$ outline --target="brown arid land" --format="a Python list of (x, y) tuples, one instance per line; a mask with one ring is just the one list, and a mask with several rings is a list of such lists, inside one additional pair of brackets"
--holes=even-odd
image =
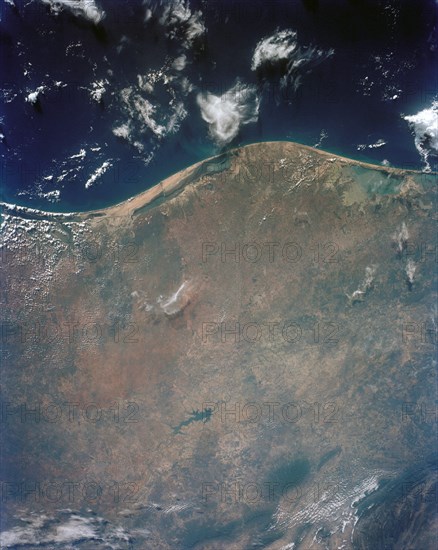
[(99, 211), (56, 215), (4, 205), (2, 217), (2, 334), (1, 367), (2, 413), (2, 548), (54, 548), (217, 549), (434, 548), (436, 523), (436, 464), (431, 457), (436, 433), (437, 193), (435, 175), (364, 164), (294, 143), (274, 142), (246, 146), (196, 164), (124, 203)]

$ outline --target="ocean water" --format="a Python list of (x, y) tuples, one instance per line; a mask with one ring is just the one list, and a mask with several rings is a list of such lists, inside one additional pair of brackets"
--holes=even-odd
[(150, 187), (162, 179), (195, 162), (235, 146), (266, 140), (291, 140), (364, 161), (408, 168), (436, 170), (438, 147), (438, 93), (437, 3), (433, 0), (288, 0), (191, 1), (93, 0), (86, 4), (47, 0), (1, 0), (0, 151), (1, 201), (52, 211), (89, 210), (117, 203)]

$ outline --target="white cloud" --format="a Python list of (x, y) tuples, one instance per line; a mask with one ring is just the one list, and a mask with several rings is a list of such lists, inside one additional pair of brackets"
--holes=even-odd
[(165, 127), (154, 120), (154, 116), (156, 112), (156, 107), (148, 100), (144, 98), (139, 95), (135, 95), (132, 102), (135, 109), (140, 120), (158, 137), (162, 137), (165, 135), (166, 129)]
[(406, 273), (409, 284), (413, 284), (415, 276), (416, 270), (417, 272), (417, 267), (412, 259), (410, 258), (407, 263), (406, 268)]
[(397, 245), (398, 253), (402, 253), (406, 246), (408, 242), (409, 238), (409, 232), (406, 224), (403, 220), (400, 230), (399, 230), (394, 234), (393, 238)]
[(202, 18), (203, 16), (201, 11), (191, 11), (189, 4), (186, 0), (167, 0), (158, 4), (149, 0), (145, 0), (146, 11), (144, 20), (147, 22), (154, 16), (158, 19), (159, 23), (164, 27), (167, 37), (174, 39), (181, 40), (182, 46), (188, 50), (192, 45), (194, 41), (206, 32), (206, 28)]
[(40, 0), (41, 2), (50, 6), (52, 13), (57, 14), (61, 12), (65, 9), (70, 12), (75, 16), (82, 17), (95, 24), (98, 24), (104, 17), (106, 13), (97, 6), (94, 0)]
[(79, 153), (71, 155), (69, 158), (72, 159), (81, 159), (85, 158), (86, 154), (86, 150), (82, 148), (81, 148), (79, 152)]
[(172, 66), (175, 70), (180, 71), (184, 69), (186, 65), (187, 61), (187, 58), (185, 54), (183, 54), (175, 59), (172, 64)]
[(91, 187), (99, 177), (101, 177), (112, 165), (111, 161), (107, 160), (98, 168), (95, 171), (89, 178), (85, 184), (85, 188), (87, 189)]
[(311, 46), (307, 46), (303, 47), (298, 44), (297, 33), (290, 29), (278, 31), (273, 35), (266, 37), (259, 41), (255, 48), (252, 60), (251, 67), (253, 71), (262, 71), (267, 67), (276, 67), (283, 75), (282, 84), (291, 83), (297, 88), (300, 82), (300, 77), (298, 72), (305, 67), (313, 66), (333, 55), (334, 49), (324, 50)]
[(221, 96), (216, 96), (209, 92), (205, 93), (199, 93), (197, 97), (197, 102), (201, 110), (201, 116), (209, 125), (209, 130), (212, 137), (219, 145), (224, 145), (232, 141), (237, 135), (241, 126), (247, 124), (257, 121), (259, 111), (260, 99), (257, 95), (256, 88), (250, 85), (244, 85), (237, 81), (237, 84)]
[(86, 518), (73, 513), (60, 513), (60, 517), (55, 518), (42, 514), (33, 514), (21, 519), (22, 525), (18, 525), (0, 534), (0, 544), (2, 548), (29, 546), (60, 547), (68, 547), (75, 546), (85, 541), (90, 542), (94, 541), (97, 543), (101, 541), (108, 544), (108, 547), (114, 548), (113, 543), (118, 547), (129, 540), (128, 534), (119, 526), (114, 526), (100, 517)]
[(91, 98), (95, 101), (99, 103), (101, 102), (104, 94), (105, 94), (106, 90), (106, 85), (108, 85), (108, 80), (104, 79), (103, 79), (92, 82), (90, 91), (89, 89)]
[(53, 191), (45, 192), (40, 192), (36, 194), (41, 198), (43, 198), (51, 202), (59, 202), (60, 198), (60, 190), (51, 190)]
[(258, 43), (254, 52), (252, 62), (251, 68), (254, 72), (266, 62), (275, 63), (284, 60), (288, 60), (292, 54), (298, 49), (298, 44), (296, 40), (297, 36), (297, 32), (290, 30), (284, 30), (263, 39)]
[(40, 94), (44, 92), (45, 90), (45, 86), (39, 86), (36, 90), (28, 94), (25, 100), (28, 102), (32, 104), (36, 104), (38, 100)]
[(347, 298), (348, 297), (351, 304), (362, 301), (364, 300), (365, 296), (372, 287), (373, 287), (376, 270), (376, 266), (367, 266), (365, 270), (365, 278), (363, 282), (359, 286), (351, 295), (347, 294)]
[(438, 153), (438, 101), (433, 101), (432, 106), (419, 112), (415, 115), (405, 116), (403, 117), (409, 124), (414, 133), (415, 139), (415, 145), (426, 165), (425, 170), (430, 171), (430, 166), (428, 159), (430, 152)]
[(377, 141), (371, 144), (361, 144), (357, 145), (357, 150), (365, 150), (366, 148), (373, 149), (380, 148), (386, 145), (386, 142), (382, 139), (378, 139)]
[(113, 134), (118, 137), (128, 140), (130, 139), (131, 135), (131, 131), (130, 124), (128, 123), (124, 123), (119, 126), (114, 128), (113, 130)]
[[(113, 128), (113, 134), (126, 140), (141, 152), (145, 149), (142, 140), (152, 138), (156, 140), (161, 140), (169, 134), (176, 133), (179, 129), (181, 123), (188, 114), (182, 98), (190, 91), (185, 87), (188, 82), (186, 77), (169, 79), (164, 68), (156, 71), (151, 71), (145, 75), (137, 75), (137, 84), (123, 89), (119, 93), (123, 113), (127, 116), (127, 121)], [(152, 103), (158, 96), (166, 98), (159, 102)], [(153, 99), (150, 94), (153, 90), (157, 92)]]

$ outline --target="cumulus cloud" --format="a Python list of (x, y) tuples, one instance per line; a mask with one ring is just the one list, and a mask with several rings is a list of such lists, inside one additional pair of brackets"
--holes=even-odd
[(64, 10), (64, 9), (76, 16), (84, 18), (97, 25), (105, 16), (105, 12), (99, 8), (94, 0), (39, 0), (43, 3), (50, 6), (52, 13), (58, 14)]
[(105, 87), (109, 84), (107, 79), (103, 79), (92, 82), (91, 87), (89, 91), (91, 98), (99, 104), (102, 100), (107, 88)]
[(146, 0), (145, 22), (150, 21), (154, 15), (160, 24), (165, 28), (167, 37), (171, 39), (180, 39), (182, 46), (188, 49), (192, 46), (195, 41), (205, 33), (206, 29), (205, 25), (202, 19), (203, 16), (201, 11), (191, 11), (188, 1), (182, 0), (168, 0), (158, 3), (151, 0)]
[(31, 514), (20, 519), (20, 524), (8, 530), (4, 530), (0, 535), (0, 544), (2, 548), (37, 546), (56, 548), (77, 546), (84, 542), (98, 544), (102, 542), (111, 548), (118, 547), (122, 544), (127, 544), (130, 538), (128, 534), (122, 527), (114, 525), (100, 517), (83, 517), (67, 510), (59, 512), (59, 517), (49, 516), (43, 513), (39, 514)]
[(158, 137), (164, 137), (166, 130), (165, 126), (158, 123), (154, 118), (156, 112), (156, 108), (149, 100), (144, 98), (139, 95), (134, 95), (132, 99), (132, 104), (135, 109), (138, 118)]
[(182, 71), (185, 67), (187, 62), (187, 58), (185, 54), (183, 54), (175, 59), (172, 64), (172, 66), (175, 70), (180, 71)]
[(30, 93), (26, 96), (25, 101), (34, 105), (36, 104), (39, 98), (39, 95), (45, 91), (45, 86), (39, 86), (36, 90)]
[(259, 112), (260, 100), (255, 87), (250, 85), (244, 85), (237, 81), (236, 85), (221, 96), (217, 96), (209, 92), (205, 93), (199, 93), (197, 97), (197, 102), (201, 110), (201, 115), (204, 121), (208, 122), (210, 134), (217, 143), (222, 146), (232, 141), (237, 135), (241, 126), (247, 124), (257, 121)]
[(351, 295), (347, 294), (350, 303), (352, 304), (363, 301), (365, 297), (369, 290), (373, 287), (376, 270), (376, 266), (367, 266), (365, 270), (365, 278), (358, 287)]
[(110, 160), (106, 160), (99, 168), (96, 169), (94, 173), (90, 176), (85, 184), (85, 188), (87, 189), (91, 187), (96, 181), (99, 178), (112, 166), (112, 162)]
[(131, 126), (129, 122), (122, 124), (121, 125), (114, 128), (113, 129), (113, 134), (117, 137), (128, 140), (129, 141), (131, 134), (131, 130), (132, 132)]
[(415, 115), (403, 116), (410, 126), (414, 134), (415, 141), (415, 145), (422, 158), (425, 163), (425, 171), (431, 171), (430, 165), (428, 160), (431, 153), (436, 154), (438, 153), (438, 101), (433, 101), (432, 106), (419, 112)]
[(56, 203), (54, 202), (59, 202), (61, 193), (60, 190), (51, 190), (53, 191), (45, 192), (38, 192), (37, 194), (40, 198), (44, 198), (50, 202)]
[(371, 144), (361, 144), (357, 145), (357, 150), (364, 150), (368, 148), (371, 149), (381, 148), (387, 144), (387, 142), (382, 139), (378, 139), (377, 141)]
[(409, 232), (406, 223), (403, 221), (400, 229), (396, 231), (394, 235), (393, 236), (393, 240), (395, 241), (399, 255), (400, 254), (405, 250), (409, 239)]
[(261, 67), (264, 63), (275, 63), (281, 61), (288, 60), (297, 49), (298, 48), (298, 44), (296, 40), (297, 36), (297, 32), (290, 30), (283, 30), (269, 37), (266, 37), (260, 41), (257, 45), (253, 55), (251, 69), (254, 71)]
[[(165, 138), (170, 135), (177, 133), (187, 114), (185, 99), (193, 90), (194, 86), (185, 73), (187, 66), (191, 63), (190, 50), (195, 43), (206, 31), (201, 11), (193, 10), (187, 0), (143, 0), (145, 26), (160, 26), (159, 32), (174, 42), (175, 56), (165, 55), (161, 64), (137, 74), (136, 80), (112, 95), (114, 102), (120, 109), (120, 116), (113, 127), (113, 134), (131, 144), (141, 155), (144, 162), (149, 163)], [(107, 81), (97, 81), (91, 92), (93, 99), (100, 102), (107, 87)], [(122, 39), (121, 46), (127, 41)]]
[[(133, 124), (136, 122), (140, 129), (141, 134), (147, 130), (151, 131), (156, 138), (162, 138), (169, 134), (177, 131), (181, 122), (187, 114), (186, 110), (182, 101), (178, 101), (174, 99), (170, 100), (168, 110), (164, 112), (158, 113), (158, 105), (154, 105), (151, 101), (138, 93), (132, 88), (127, 88), (121, 91), (121, 95), (124, 105), (124, 109), (129, 116), (129, 122), (122, 125), (112, 131), (117, 136), (127, 139), (131, 136), (134, 130)], [(160, 124), (157, 120), (158, 118), (165, 124)]]
[(178, 131), (182, 122), (187, 115), (184, 99), (191, 90), (191, 85), (185, 76), (181, 76), (186, 60), (186, 55), (181, 55), (172, 62), (168, 59), (161, 68), (137, 75), (137, 82), (131, 86), (121, 89), (117, 96), (125, 120), (118, 122), (117, 126), (113, 128), (113, 134), (127, 141), (141, 153), (145, 152), (145, 145), (149, 146), (152, 156), (144, 157), (149, 162), (153, 156), (152, 152), (165, 137)]
[(267, 71), (275, 69), (282, 77), (281, 82), (284, 85), (291, 83), (297, 88), (300, 82), (299, 72), (304, 68), (309, 69), (334, 54), (334, 49), (324, 50), (311, 46), (299, 46), (297, 38), (297, 33), (290, 29), (281, 31), (278, 31), (272, 35), (264, 38), (257, 43), (252, 59), (251, 69), (258, 72), (263, 75)]
[(406, 274), (408, 282), (408, 284), (412, 286), (414, 282), (415, 274), (417, 270), (417, 267), (412, 259), (409, 259), (406, 265)]

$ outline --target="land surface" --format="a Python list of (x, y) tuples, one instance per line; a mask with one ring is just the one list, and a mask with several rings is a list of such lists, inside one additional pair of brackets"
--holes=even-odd
[(436, 431), (436, 175), (366, 165), (293, 143), (277, 142), (249, 145), (195, 165), (126, 202), (98, 212), (54, 215), (5, 206), (2, 218), (2, 401), (3, 547), (21, 548), (40, 547), (126, 548), (201, 549), (284, 548), (434, 548), (437, 506), (429, 496), (437, 480), (432, 447)]

